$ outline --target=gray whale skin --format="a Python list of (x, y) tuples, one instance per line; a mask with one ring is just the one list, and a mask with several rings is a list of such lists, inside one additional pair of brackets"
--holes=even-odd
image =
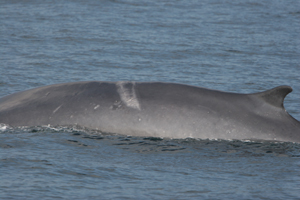
[(137, 136), (143, 136), (177, 138), (223, 139), (254, 140), (269, 140), (293, 142), (300, 143), (300, 122), (295, 119), (287, 113), (283, 106), (284, 97), (293, 90), (288, 86), (280, 86), (264, 92), (249, 94), (230, 93), (181, 84), (156, 82), (110, 82), (90, 81), (59, 84), (41, 87), (5, 96), (0, 99), (0, 123), (12, 126), (39, 126), (48, 125), (55, 126), (76, 125), (105, 132)]

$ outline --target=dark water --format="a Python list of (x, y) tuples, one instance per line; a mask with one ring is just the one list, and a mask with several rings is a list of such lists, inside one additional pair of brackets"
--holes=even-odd
[[(90, 80), (113, 81), (125, 80), (178, 82), (226, 91), (245, 93), (262, 91), (280, 85), (291, 85), (295, 90), (285, 99), (285, 106), (289, 113), (300, 120), (300, 2), (293, 0), (269, 0), (225, 1), (218, 0), (200, 1), (97, 1), (19, 1), (14, 1), (0, 1), (0, 97), (15, 92), (44, 85), (64, 82)], [(291, 143), (275, 143), (256, 141), (214, 141), (191, 139), (176, 140), (155, 138), (139, 138), (105, 134), (76, 128), (55, 128), (39, 127), (14, 129), (1, 125), (0, 132), (0, 199), (201, 199), (300, 199), (300, 145)]]
[(284, 143), (198, 140), (193, 139), (175, 140), (155, 138), (140, 138), (112, 135), (102, 135), (98, 133), (87, 133), (72, 129), (62, 130), (64, 129), (34, 128), (36, 129), (8, 130), (0, 135), (1, 159), (1, 197), (17, 199), (29, 198), (33, 199), (41, 197), (45, 198), (88, 199), (207, 199), (297, 199), (299, 195), (300, 144)]

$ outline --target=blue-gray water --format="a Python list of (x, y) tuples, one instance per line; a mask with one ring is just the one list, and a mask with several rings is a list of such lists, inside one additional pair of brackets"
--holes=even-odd
[[(243, 1), (215, 0), (193, 1), (186, 0), (172, 1), (121, 0), (33, 1), (12, 0), (0, 2), (0, 97), (19, 91), (35, 87), (57, 83), (90, 80), (113, 81), (124, 80), (178, 82), (226, 91), (245, 93), (263, 91), (279, 85), (290, 85), (295, 90), (285, 99), (285, 107), (292, 116), (300, 120), (300, 2), (296, 0), (247, 0)], [(300, 144), (286, 143), (227, 141), (214, 141), (191, 139), (175, 140), (167, 139), (130, 137), (115, 135), (104, 135), (100, 133), (76, 128), (56, 128), (35, 127), (15, 129), (5, 128), (2, 124), (0, 134), (0, 199), (201, 199), (300, 199)]]

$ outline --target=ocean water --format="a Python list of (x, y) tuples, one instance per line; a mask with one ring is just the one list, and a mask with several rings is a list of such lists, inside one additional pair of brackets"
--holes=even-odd
[[(285, 98), (285, 108), (295, 119), (300, 119), (300, 2), (295, 0), (247, 0), (243, 1), (215, 0), (191, 1), (186, 0), (172, 1), (120, 0), (32, 1), (13, 0), (0, 2), (0, 97), (16, 92), (40, 86), (64, 82), (97, 80), (102, 81), (158, 81), (182, 83), (226, 91), (242, 93), (260, 92), (281, 85), (290, 85), (295, 90)], [(132, 137), (115, 134), (107, 134), (75, 127), (39, 127), (11, 128), (1, 124), (0, 129), (0, 199), (215, 199), (300, 199), (300, 144), (251, 141), (200, 140), (196, 138), (190, 138), (178, 140), (155, 138)]]

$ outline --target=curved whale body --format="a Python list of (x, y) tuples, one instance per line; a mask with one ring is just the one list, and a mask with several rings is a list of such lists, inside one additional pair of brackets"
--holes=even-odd
[(224, 92), (186, 85), (170, 83), (152, 82), (103, 82), (93, 81), (91, 82), (79, 82), (51, 85), (16, 93), (0, 99), (0, 122), (12, 126), (35, 126), (50, 125), (54, 126), (77, 125), (106, 132), (137, 136), (146, 136), (176, 138), (225, 139), (275, 140), (279, 141), (300, 142), (300, 122), (289, 115), (283, 107), (283, 101), (286, 95), (293, 90), (288, 86), (282, 86), (263, 92), (251, 94), (240, 94)]

